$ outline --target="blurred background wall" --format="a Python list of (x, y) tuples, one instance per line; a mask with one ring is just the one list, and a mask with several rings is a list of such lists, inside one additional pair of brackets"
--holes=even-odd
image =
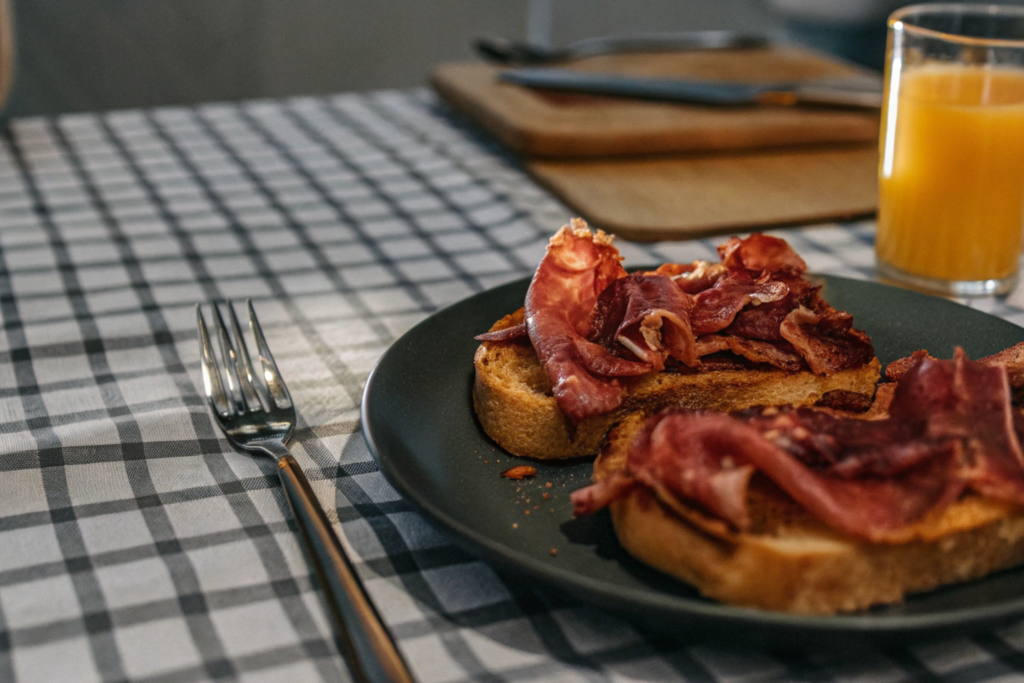
[[(433, 63), (472, 58), (471, 41), (480, 36), (525, 37), (529, 0), (180, 0), (13, 0), (19, 65), (7, 113), (17, 115), (345, 91), (423, 85)], [(759, 0), (553, 0), (538, 4), (550, 10), (550, 39), (557, 44), (592, 35), (714, 28), (768, 29), (779, 26)]]
[(884, 17), (897, 0), (375, 0), (368, 2), (357, 0), (11, 0), (15, 17), (18, 59), (16, 80), (6, 113), (19, 115), (388, 88), (424, 85), (434, 63), (472, 58), (471, 40), (486, 35), (521, 39), (529, 32), (556, 45), (595, 35), (729, 28), (756, 31), (780, 38), (803, 22), (806, 35), (818, 40), (818, 47), (841, 53), (836, 45), (844, 30), (867, 25), (874, 36), (884, 36)]

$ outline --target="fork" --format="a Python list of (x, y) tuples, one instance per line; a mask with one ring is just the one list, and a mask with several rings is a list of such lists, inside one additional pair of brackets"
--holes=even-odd
[(413, 679), (394, 642), (369, 599), (350, 561), (309, 484), (287, 446), (296, 422), (295, 406), (271, 353), (251, 302), (247, 300), (250, 328), (258, 350), (263, 373), (255, 374), (234, 308), (230, 302), (225, 302), (231, 325), (230, 332), (216, 302), (212, 306), (222, 361), (218, 363), (200, 305), (195, 304), (205, 393), (221, 429), (236, 447), (252, 453), (267, 455), (275, 459), (281, 483), (298, 526), (299, 535), (316, 575), (327, 609), (336, 629), (342, 649), (348, 656), (356, 679), (368, 683), (412, 683)]

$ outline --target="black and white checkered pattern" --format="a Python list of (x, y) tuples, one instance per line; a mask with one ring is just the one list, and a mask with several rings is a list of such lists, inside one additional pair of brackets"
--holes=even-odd
[[(15, 120), (0, 149), (0, 674), (2, 681), (347, 681), (271, 463), (237, 452), (220, 436), (201, 395), (193, 306), (199, 300), (252, 297), (301, 414), (293, 449), (326, 508), (333, 512), (373, 597), (420, 682), (459, 680), (988, 681), (1018, 679), (1024, 671), (1024, 625), (916, 648), (881, 650), (872, 655), (772, 657), (652, 638), (592, 607), (578, 605), (501, 578), (415, 514), (381, 478), (358, 431), (358, 398), (371, 366), (392, 341), (429, 313), (474, 292), (531, 273), (550, 234), (570, 217), (566, 209), (528, 180), (509, 158), (439, 107), (427, 92), (386, 93)], [(872, 224), (862, 223), (785, 232), (814, 270), (856, 277), (872, 276)], [(629, 263), (711, 257), (716, 239), (645, 246), (619, 243)], [(973, 304), (1021, 324), (1024, 295)]]

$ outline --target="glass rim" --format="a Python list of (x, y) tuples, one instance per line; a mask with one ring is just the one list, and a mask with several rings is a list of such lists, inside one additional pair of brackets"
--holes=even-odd
[(971, 46), (1019, 48), (1024, 49), (1024, 35), (1019, 39), (976, 37), (921, 27), (909, 22), (907, 15), (929, 15), (958, 14), (964, 16), (985, 16), (1005, 18), (1012, 17), (1024, 19), (1024, 6), (1016, 5), (948, 3), (909, 5), (896, 10), (889, 16), (887, 23), (889, 30), (901, 30), (917, 36), (943, 40), (947, 42)]

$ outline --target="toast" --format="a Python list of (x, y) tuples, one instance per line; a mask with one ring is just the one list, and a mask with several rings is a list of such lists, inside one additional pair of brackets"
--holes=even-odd
[[(865, 365), (822, 377), (807, 371), (794, 372), (761, 366), (712, 370), (694, 373), (664, 371), (626, 380), (625, 397), (620, 407), (611, 412), (586, 418), (572, 428), (551, 394), (549, 380), (532, 345), (528, 343), (484, 341), (475, 353), (474, 409), (485, 432), (504, 449), (517, 456), (539, 459), (560, 459), (595, 455), (610, 427), (632, 412), (650, 413), (669, 406), (729, 411), (760, 405), (801, 405), (870, 402), (880, 375), (880, 364), (877, 358)], [(522, 322), (524, 314), (521, 310), (496, 322), (490, 331), (506, 329)]]
[(594, 464), (593, 484), (572, 494), (575, 514), (589, 515), (607, 506), (620, 545), (640, 561), (691, 584), (703, 595), (729, 604), (801, 613), (829, 614), (900, 601), (908, 594), (977, 578), (1024, 562), (1024, 415), (1012, 401), (1019, 388), (1023, 344), (973, 362), (958, 348), (952, 361), (939, 361), (923, 351), (890, 364), (873, 409), (859, 415), (812, 408), (758, 408), (727, 415), (705, 411), (666, 410), (654, 415), (631, 413), (614, 426)]
[[(670, 508), (641, 487), (609, 506), (614, 529), (623, 548), (638, 560), (694, 586), (703, 595), (729, 604), (798, 613), (823, 614), (860, 610), (872, 605), (899, 602), (908, 594), (983, 576), (997, 570), (1024, 563), (1024, 510), (1020, 506), (968, 493), (937, 515), (921, 521), (903, 543), (879, 543), (853, 537), (834, 530), (819, 521), (765, 478), (754, 476), (748, 498), (752, 521), (750, 529), (740, 532), (680, 501)], [(621, 469), (632, 441), (646, 417), (636, 412), (615, 426), (594, 466), (594, 481), (602, 481)]]
[(531, 283), (524, 308), (501, 319), (484, 335), (475, 356), (474, 409), (484, 430), (500, 446), (514, 455), (539, 459), (560, 459), (594, 455), (611, 425), (633, 411), (651, 411), (670, 406), (728, 411), (760, 405), (820, 405), (865, 409), (871, 402), (881, 369), (867, 335), (852, 328), (852, 317), (831, 307), (820, 297), (821, 288), (803, 277), (806, 265), (784, 240), (759, 234), (731, 239), (719, 247), (720, 263), (665, 264), (655, 271), (626, 274), (611, 237), (599, 230), (594, 235), (582, 220), (575, 219), (553, 237)]

